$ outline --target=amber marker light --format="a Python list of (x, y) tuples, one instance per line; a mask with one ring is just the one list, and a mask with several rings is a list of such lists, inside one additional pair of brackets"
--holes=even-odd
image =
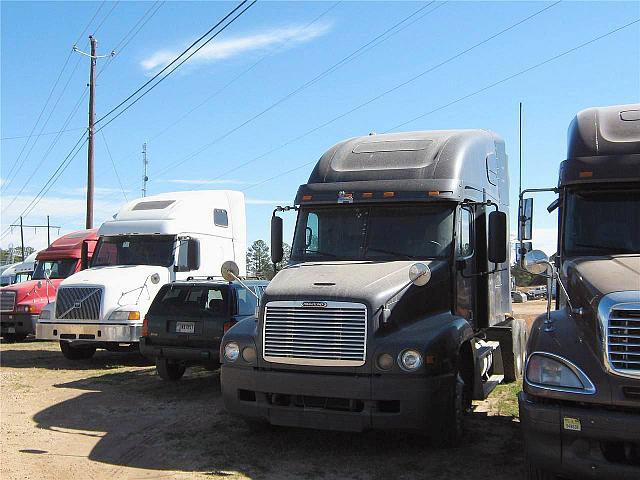
[(384, 198), (388, 198), (393, 197), (395, 196), (395, 192), (384, 192), (383, 195)]
[(312, 200), (312, 195), (303, 195), (302, 200), (304, 201), (308, 201)]
[(373, 193), (371, 192), (366, 192), (362, 193), (362, 198), (365, 199), (369, 199), (373, 197)]
[(582, 171), (579, 173), (579, 177), (582, 178), (589, 178), (593, 177), (593, 171)]
[(130, 311), (128, 314), (128, 320), (135, 321), (141, 320), (140, 319), (140, 312), (138, 311)]
[(441, 193), (438, 191), (429, 191), (428, 194), (428, 196), (437, 196)]

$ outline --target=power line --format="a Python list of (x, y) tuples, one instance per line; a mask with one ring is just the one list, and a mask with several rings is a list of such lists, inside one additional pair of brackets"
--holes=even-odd
[[(385, 38), (373, 46), (376, 46), (391, 37), (389, 33), (434, 3), (433, 1), (419, 8), (409, 15), (393, 25), (377, 36), (317, 75), (278, 100), (269, 106), (210, 142), (201, 147), (181, 160), (170, 164), (155, 175), (160, 176), (190, 160), (212, 146), (253, 121), (259, 118), (271, 110), (284, 102), (293, 96), (316, 83), (334, 71), (358, 57), (377, 41), (383, 38)], [(442, 3), (427, 13), (430, 13), (441, 7)]]
[[(32, 136), (33, 138), (38, 137), (55, 135), (60, 133), (64, 133), (81, 130), (85, 130), (87, 127), (77, 127), (73, 128), (50, 132), (45, 132), (37, 134)], [(18, 136), (14, 136), (0, 137), (0, 141), (13, 140), (21, 139), (30, 137), (27, 135), (22, 135)]]
[[(244, 0), (226, 15), (204, 34), (195, 41), (166, 66), (164, 67), (150, 79), (117, 105), (110, 110), (96, 121), (96, 125), (108, 117), (131, 99), (168, 69), (190, 50), (201, 41), (245, 4), (249, 0)], [(256, 2), (254, 1), (250, 6)]]
[[(385, 131), (385, 133), (401, 127), (432, 114), (492, 88), (556, 60), (614, 34), (635, 24), (640, 22), (640, 17), (630, 22), (591, 39), (561, 53), (553, 56), (543, 61), (501, 79), (471, 93), (460, 97), (454, 100), (397, 125)], [(273, 180), (315, 163), (315, 160), (276, 175), (267, 179), (248, 186), (241, 190), (245, 191)], [(267, 153), (271, 153), (307, 135), (310, 131), (293, 140), (274, 149)], [(312, 130), (313, 132), (322, 127), (322, 126)]]
[(557, 2), (543, 8), (503, 29), (498, 32), (451, 56), (445, 60), (433, 66), (428, 68), (408, 79), (356, 106), (311, 129), (289, 141), (241, 164), (226, 171), (213, 179), (218, 179), (242, 168), (266, 156), (319, 130), (356, 111), (405, 86), (449, 63), (465, 54), (494, 39), (555, 6), (561, 2)]
[(128, 200), (122, 183), (119, 175), (114, 161), (107, 143), (106, 138), (103, 132), (100, 132), (102, 136), (107, 152), (112, 164), (113, 168), (115, 174), (122, 192), (124, 198), (127, 203), (129, 201)]

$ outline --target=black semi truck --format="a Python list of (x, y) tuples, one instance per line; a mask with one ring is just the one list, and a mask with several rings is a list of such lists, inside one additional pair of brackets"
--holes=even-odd
[[(463, 416), (474, 399), (485, 398), (498, 383), (518, 377), (524, 365), (525, 330), (522, 322), (512, 319), (508, 254), (508, 217), (509, 189), (507, 159), (503, 139), (486, 130), (450, 130), (372, 135), (345, 140), (329, 149), (319, 160), (306, 184), (299, 187), (294, 206), (298, 213), (289, 265), (275, 276), (262, 299), (258, 320), (238, 322), (223, 338), (221, 381), (226, 410), (254, 422), (265, 421), (275, 425), (356, 431), (371, 429), (411, 429), (438, 434), (439, 443), (455, 444), (461, 436)], [(282, 254), (282, 219), (274, 213), (272, 220), (272, 261), (279, 262)]]
[(519, 237), (523, 242), (531, 237), (532, 197), (524, 198), (530, 191), (553, 190), (559, 195), (547, 210), (558, 212), (558, 239), (555, 265), (550, 264), (544, 252), (535, 249), (524, 256), (524, 267), (535, 273), (549, 272), (549, 279), (557, 282), (557, 310), (540, 317), (533, 324), (528, 345), (528, 357), (523, 389), (519, 399), (520, 416), (525, 440), (528, 478), (538, 480), (554, 478), (558, 474), (579, 478), (640, 479), (640, 104), (587, 109), (578, 113), (569, 128), (567, 159), (561, 163), (557, 188), (524, 190), (521, 196)]

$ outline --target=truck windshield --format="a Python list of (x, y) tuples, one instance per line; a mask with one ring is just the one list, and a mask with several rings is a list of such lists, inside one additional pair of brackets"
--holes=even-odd
[(207, 315), (208, 316), (223, 317), (228, 315), (228, 293), (229, 289), (226, 285), (222, 286), (177, 286), (167, 285), (159, 292), (151, 306), (149, 311), (149, 315), (186, 317)]
[(621, 191), (600, 191), (570, 192), (567, 197), (566, 206), (564, 236), (564, 248), (566, 256), (581, 256), (619, 254), (635, 254), (640, 253), (640, 189)]
[(167, 267), (173, 265), (175, 236), (171, 235), (119, 235), (117, 236), (106, 236), (100, 237), (93, 256), (91, 266), (145, 265), (163, 266)]
[(42, 280), (46, 278), (45, 274), (48, 270), (50, 279), (64, 279), (73, 274), (75, 271), (78, 259), (65, 259), (63, 260), (46, 260), (38, 261), (38, 263), (32, 277), (33, 280)]
[(291, 255), (292, 260), (301, 261), (334, 260), (383, 260), (448, 258), (451, 253), (454, 206), (434, 205), (406, 206), (350, 206), (315, 207), (302, 208), (299, 214)]

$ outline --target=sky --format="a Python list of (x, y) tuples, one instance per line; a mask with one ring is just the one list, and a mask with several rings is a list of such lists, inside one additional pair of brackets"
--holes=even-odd
[[(95, 226), (112, 217), (125, 201), (142, 196), (142, 143), (148, 143), (148, 194), (179, 190), (222, 189), (242, 190), (246, 195), (248, 240), (268, 239), (271, 213), (275, 205), (289, 205), (324, 151), (343, 139), (375, 132), (468, 128), (491, 129), (505, 138), (511, 178), (511, 236), (516, 233), (519, 149), (519, 102), (523, 103), (522, 188), (555, 187), (560, 162), (566, 157), (566, 130), (576, 112), (586, 107), (639, 102), (640, 89), (640, 23), (624, 26), (640, 18), (640, 2), (258, 2), (165, 80), (117, 118), (118, 111), (99, 122), (95, 142)], [(75, 42), (79, 50), (87, 52), (90, 32), (98, 39), (98, 55), (117, 54), (97, 60), (96, 115), (101, 118), (166, 66), (169, 62), (239, 4), (230, 2), (1, 2), (0, 124), (1, 248), (20, 244), (19, 229), (8, 227), (24, 213), (24, 224), (59, 224), (61, 234), (84, 227), (87, 156), (85, 144), (53, 183), (46, 184), (86, 132), (89, 58), (71, 50)], [(535, 197), (533, 246), (554, 253), (556, 217), (544, 211), (554, 196), (543, 194)], [(38, 248), (46, 247), (46, 229), (26, 228), (24, 244)], [(285, 213), (285, 238), (291, 239), (295, 216)], [(46, 193), (35, 206), (30, 205), (44, 187)]]

